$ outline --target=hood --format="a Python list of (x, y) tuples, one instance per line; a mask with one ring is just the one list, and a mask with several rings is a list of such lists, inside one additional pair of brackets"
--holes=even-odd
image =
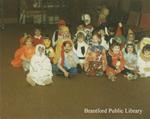
[[(36, 46), (35, 53), (36, 56), (42, 56), (45, 55), (45, 46), (41, 44), (39, 44)], [(42, 55), (40, 55), (40, 54), (41, 54)]]

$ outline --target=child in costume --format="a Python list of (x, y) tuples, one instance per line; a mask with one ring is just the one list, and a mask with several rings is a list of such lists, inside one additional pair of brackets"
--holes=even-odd
[(53, 74), (52, 73), (52, 68), (51, 63), (49, 59), (45, 54), (45, 46), (41, 44), (38, 44), (36, 47), (35, 53), (32, 58), (31, 61), (30, 66), (30, 70), (28, 74), (27, 75), (27, 79), (26, 77), (27, 82), (33, 86), (37, 85), (35, 84), (43, 86), (46, 85), (53, 83), (52, 78)]
[(145, 38), (141, 41), (140, 46), (141, 50), (139, 51), (138, 58), (138, 64), (139, 72), (140, 76), (144, 78), (149, 77), (150, 77), (150, 38)]
[(71, 35), (68, 27), (66, 26), (61, 26), (60, 29), (60, 33), (58, 37), (58, 39), (56, 43), (55, 52), (54, 64), (57, 64), (59, 59), (61, 55), (62, 46), (64, 45), (62, 45), (64, 41), (71, 41)]
[[(84, 25), (83, 24), (79, 24), (77, 27), (77, 30), (74, 36), (73, 37), (73, 43), (76, 43), (77, 41), (77, 35), (79, 32), (83, 32), (85, 35), (86, 38), (86, 32), (84, 30)], [(86, 39), (85, 38), (85, 40), (86, 40)]]
[(88, 14), (83, 14), (81, 18), (81, 19), (83, 23), (84, 29), (85, 34), (86, 32), (86, 40), (85, 40), (88, 45), (91, 43), (92, 33), (94, 29), (94, 28), (91, 23), (91, 16)]
[(50, 59), (51, 63), (53, 63), (54, 56), (55, 54), (53, 48), (51, 46), (51, 40), (47, 37), (45, 37), (44, 40), (45, 52), (46, 56)]
[(85, 33), (81, 31), (80, 30), (77, 34), (77, 41), (74, 45), (74, 51), (78, 57), (80, 62), (81, 69), (84, 70), (84, 69), (85, 65), (84, 67), (85, 63), (85, 57), (88, 47), (88, 46), (85, 41)]
[(116, 78), (117, 74), (121, 73), (124, 69), (125, 62), (122, 51), (121, 52), (120, 44), (115, 41), (114, 40), (108, 52), (107, 53), (107, 62), (106, 75), (109, 77), (107, 78), (113, 81), (116, 81), (117, 77)]
[(72, 76), (73, 75), (77, 74), (78, 72), (77, 67), (79, 63), (79, 60), (77, 56), (73, 51), (73, 46), (71, 42), (69, 41), (65, 41), (64, 40), (62, 49), (61, 53), (61, 57), (59, 59), (58, 63), (58, 67), (61, 72), (63, 72), (64, 75), (67, 79), (71, 73)]
[(106, 67), (106, 55), (105, 48), (102, 46), (100, 44), (101, 41), (100, 36), (98, 33), (94, 33), (92, 39), (92, 44), (88, 49), (86, 56), (86, 69), (85, 69), (87, 73), (87, 75), (96, 76), (102, 76), (104, 71), (105, 71)]
[(99, 26), (102, 25), (107, 24), (107, 18), (109, 14), (109, 9), (105, 6), (107, 5), (101, 5), (98, 9), (99, 16), (98, 20), (98, 24)]
[(105, 27), (100, 26), (102, 27), (98, 27), (92, 32), (98, 32), (100, 34), (101, 38), (101, 44), (105, 49), (106, 50), (110, 49), (109, 48), (109, 44), (106, 39)]
[(125, 70), (124, 68), (123, 72), (127, 78), (128, 80), (137, 79), (138, 75), (136, 74), (138, 74), (137, 61), (137, 55), (134, 44), (130, 44), (132, 43), (128, 44), (127, 43), (124, 54), (125, 64)]
[(37, 28), (36, 28), (34, 32), (33, 45), (35, 46), (39, 44), (43, 44), (43, 38), (41, 34), (41, 30)]
[(135, 43), (135, 34), (132, 29), (129, 28), (128, 30), (127, 37), (127, 43)]
[(58, 39), (58, 37), (60, 34), (60, 29), (62, 26), (66, 26), (66, 22), (63, 20), (59, 20), (57, 26), (58, 24), (58, 29), (54, 31), (53, 35), (52, 36), (52, 43), (53, 49), (55, 47)]
[(35, 49), (33, 45), (32, 44), (33, 39), (32, 38), (31, 36), (27, 36), (26, 40), (25, 38), (25, 44), (24, 42), (25, 46), (24, 44), (21, 48), (17, 49), (17, 52), (16, 50), (14, 58), (11, 62), (11, 65), (16, 68), (23, 66), (24, 71), (28, 71), (29, 69), (30, 61), (32, 57), (35, 52)]

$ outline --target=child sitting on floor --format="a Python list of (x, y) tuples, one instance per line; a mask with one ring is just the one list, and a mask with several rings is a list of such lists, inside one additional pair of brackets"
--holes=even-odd
[(101, 41), (100, 36), (98, 33), (94, 33), (92, 39), (92, 44), (88, 49), (86, 56), (86, 67), (85, 69), (87, 73), (87, 75), (96, 76), (102, 76), (104, 71), (105, 71), (106, 65), (106, 57), (105, 48), (102, 46), (100, 44)]
[(80, 62), (81, 69), (84, 71), (85, 65), (85, 57), (88, 47), (87, 43), (85, 42), (85, 38), (86, 36), (84, 32), (83, 31), (79, 31), (77, 34), (77, 40), (75, 44), (74, 45), (74, 51), (78, 57)]
[(122, 72), (124, 69), (125, 62), (122, 51), (121, 52), (120, 44), (118, 43), (114, 40), (108, 52), (107, 53), (107, 62), (106, 75), (109, 77), (107, 78), (113, 81), (116, 81), (117, 78), (116, 75)]
[(26, 42), (24, 44), (26, 45), (24, 45), (20, 48), (16, 50), (14, 58), (11, 62), (11, 65), (16, 68), (19, 67), (23, 66), (24, 71), (28, 71), (29, 69), (30, 61), (32, 57), (35, 52), (35, 49), (33, 45), (32, 46), (32, 41), (33, 41), (31, 36), (30, 35), (28, 36), (27, 37), (24, 42)]
[(46, 85), (53, 83), (52, 78), (53, 74), (52, 73), (52, 68), (51, 63), (49, 59), (45, 54), (45, 46), (40, 44), (36, 46), (36, 50), (34, 55), (31, 60), (30, 66), (30, 70), (28, 74), (27, 75), (27, 79), (26, 77), (27, 82), (33, 86), (37, 85), (35, 84), (43, 86)]
[(150, 77), (150, 44), (145, 44), (140, 52), (138, 56), (138, 63), (139, 73), (142, 78)]
[(130, 44), (132, 43), (128, 44), (127, 43), (124, 54), (125, 64), (125, 68), (123, 72), (127, 78), (128, 80), (137, 79), (138, 75), (137, 76), (138, 71), (137, 66), (137, 55), (134, 44)]

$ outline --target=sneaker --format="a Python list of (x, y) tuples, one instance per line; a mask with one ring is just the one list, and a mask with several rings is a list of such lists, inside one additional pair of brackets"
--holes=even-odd
[(136, 73), (133, 78), (135, 81), (138, 77), (138, 75)]
[(96, 75), (97, 77), (101, 76), (99, 77), (103, 76), (104, 73), (102, 72), (97, 72)]
[(116, 81), (116, 76), (114, 75), (109, 75), (108, 78), (109, 79), (113, 82)]
[(133, 80), (134, 79), (134, 75), (132, 74), (128, 74), (127, 77), (128, 80)]

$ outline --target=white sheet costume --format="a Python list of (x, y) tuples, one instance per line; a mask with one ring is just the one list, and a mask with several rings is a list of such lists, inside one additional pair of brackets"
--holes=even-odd
[(77, 42), (77, 44), (75, 44), (74, 49), (73, 49), (77, 56), (78, 56), (80, 63), (84, 63), (85, 61), (85, 57), (88, 47), (88, 46), (84, 41), (82, 42)]
[(51, 63), (49, 59), (45, 54), (45, 46), (40, 44), (36, 46), (35, 56), (34, 54), (31, 60), (30, 70), (28, 74), (27, 75), (27, 80), (33, 87), (35, 84), (40, 85), (47, 85), (53, 82), (52, 79), (53, 74), (52, 73), (52, 68)]

